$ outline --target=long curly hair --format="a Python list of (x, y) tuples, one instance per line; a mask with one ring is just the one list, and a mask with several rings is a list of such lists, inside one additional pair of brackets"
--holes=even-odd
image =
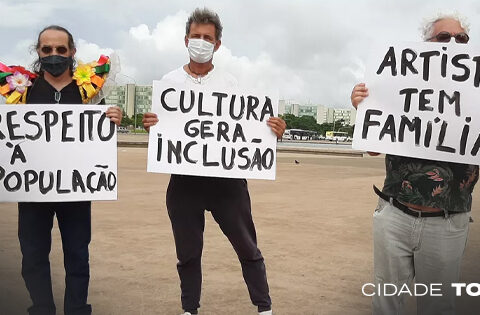
[[(63, 32), (67, 34), (68, 38), (68, 46), (70, 50), (75, 50), (76, 48), (74, 40), (72, 34), (65, 28), (61, 26), (55, 25), (51, 25), (46, 27), (38, 34), (38, 36), (37, 41), (35, 45), (32, 46), (32, 51), (34, 50), (36, 54), (38, 52), (37, 51), (40, 47), (40, 38), (43, 33), (48, 30), (55, 30)], [(32, 67), (33, 72), (37, 73), (38, 74), (42, 74), (40, 58), (41, 57), (37, 56), (37, 59), (33, 62)], [(73, 62), (70, 68), (70, 69), (73, 74), (73, 68), (74, 70), (76, 64), (76, 60), (74, 59), (73, 58)]]

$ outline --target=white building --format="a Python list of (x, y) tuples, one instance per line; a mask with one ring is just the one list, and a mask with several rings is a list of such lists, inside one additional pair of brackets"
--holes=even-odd
[(143, 85), (127, 84), (122, 86), (117, 86), (105, 99), (105, 103), (108, 104), (116, 105), (122, 108), (128, 117), (132, 117), (135, 113), (140, 114), (151, 111), (152, 101), (152, 85)]
[(280, 100), (279, 103), (279, 115), (288, 114), (292, 114), (297, 117), (304, 116), (311, 116), (315, 118), (318, 124), (328, 123), (332, 123), (335, 121), (343, 120), (345, 125), (355, 125), (356, 110), (352, 108), (353, 109), (339, 108), (333, 108), (322, 105), (306, 104), (308, 105), (301, 105), (297, 102), (292, 101)]

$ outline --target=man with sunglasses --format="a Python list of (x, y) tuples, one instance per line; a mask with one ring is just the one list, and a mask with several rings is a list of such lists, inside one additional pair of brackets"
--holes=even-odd
[[(79, 202), (19, 202), (18, 207), (19, 212), (18, 233), (22, 255), (22, 274), (33, 304), (28, 310), (30, 315), (38, 314), (45, 315), (56, 314), (56, 309), (53, 298), (49, 256), (51, 245), (51, 234), (54, 216), (56, 216), (61, 235), (66, 275), (65, 279), (64, 314), (86, 315), (92, 313), (92, 308), (87, 302), (89, 279), (89, 252), (88, 248), (91, 238), (91, 201), (81, 201)], [(7, 97), (7, 103), (46, 104), (81, 104), (90, 102), (100, 92), (100, 87), (95, 87), (95, 93), (86, 93), (75, 80), (74, 67), (74, 57), (76, 50), (73, 38), (69, 31), (59, 26), (53, 25), (45, 28), (39, 33), (37, 43), (35, 47), (38, 57), (33, 66), (35, 74), (22, 70), (22, 74), (27, 75), (33, 82), (28, 81), (21, 97), (15, 102)], [(108, 108), (106, 114), (112, 122), (119, 125), (122, 118), (122, 111), (118, 106)]]
[[(394, 284), (399, 291), (403, 285), (408, 284), (415, 278), (416, 283), (427, 285), (434, 284), (441, 284), (441, 297), (434, 297), (431, 290), (424, 296), (417, 296), (417, 314), (455, 314), (455, 292), (451, 284), (459, 281), (460, 267), (466, 243), (469, 225), (473, 188), (478, 179), (479, 166), (390, 155), (385, 156), (386, 174), (383, 190), (374, 189), (380, 200), (374, 213), (373, 226), (374, 250), (374, 267), (375, 287), (384, 290), (386, 284)], [(455, 15), (440, 15), (426, 23), (423, 29), (424, 41), (441, 42), (448, 42), (453, 38), (458, 44), (465, 44), (469, 41), (468, 28), (463, 19)], [(388, 296), (383, 292), (373, 296), (373, 314), (404, 314), (403, 301), (403, 294)], [(368, 95), (368, 90), (364, 83), (354, 86), (351, 97), (352, 105), (356, 108)], [(370, 152), (371, 156), (379, 154)]]

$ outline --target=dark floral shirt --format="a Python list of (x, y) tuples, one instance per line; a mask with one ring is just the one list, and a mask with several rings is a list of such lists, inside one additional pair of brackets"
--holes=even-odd
[(433, 207), (455, 212), (467, 212), (471, 210), (472, 198), (471, 194), (479, 175), (479, 165), (473, 165), (445, 162), (390, 155), (386, 155), (385, 159), (386, 167), (386, 176), (383, 189), (384, 193), (401, 201), (417, 205)]

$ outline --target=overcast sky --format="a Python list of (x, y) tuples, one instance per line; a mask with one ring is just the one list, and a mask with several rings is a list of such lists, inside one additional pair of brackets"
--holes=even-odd
[(70, 30), (77, 44), (77, 59), (87, 62), (97, 59), (100, 53), (109, 54), (114, 51), (120, 56), (123, 77), (119, 75), (118, 84), (134, 81), (138, 84), (148, 84), (188, 61), (188, 53), (184, 45), (185, 23), (189, 14), (194, 8), (206, 6), (219, 14), (224, 28), (221, 49), (214, 55), (214, 64), (232, 73), (242, 82), (254, 83), (259, 87), (276, 86), (280, 91), (280, 98), (303, 103), (321, 104), (336, 107), (350, 107), (349, 94), (354, 84), (362, 80), (369, 49), (373, 44), (401, 41), (421, 41), (419, 26), (424, 18), (431, 16), (439, 11), (456, 10), (466, 16), (471, 24), (470, 36), (472, 42), (479, 42), (480, 26), (480, 0), (402, 0), (336, 0), (301, 0), (293, 1), (273, 0), (149, 1), (137, 0), (97, 1), (90, 0), (74, 1), (12, 1), (0, 0), (1, 9), (0, 27), (1, 31), (0, 61), (8, 65), (19, 64), (29, 66), (36, 56), (31, 50), (39, 31), (49, 24), (59, 24)]

